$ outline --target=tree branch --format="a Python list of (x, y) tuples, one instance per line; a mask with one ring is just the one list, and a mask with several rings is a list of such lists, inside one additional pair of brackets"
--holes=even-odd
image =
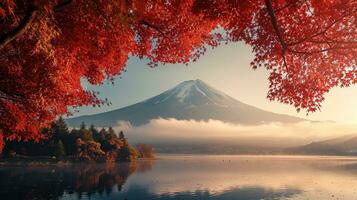
[(164, 35), (164, 31), (163, 33), (161, 29), (160, 28), (160, 27), (154, 25), (148, 22), (148, 21), (143, 20), (141, 21), (140, 22), (140, 23), (148, 27), (153, 29), (163, 35)]
[(73, 0), (65, 0), (63, 1), (55, 6), (54, 6), (53, 10), (54, 12), (58, 12), (62, 10), (67, 6), (73, 2)]
[(282, 54), (284, 65), (287, 71), (288, 73), (289, 71), (289, 70), (287, 62), (285, 57), (285, 53), (288, 48), (288, 47), (283, 37), (283, 35), (278, 25), (274, 10), (272, 6), (272, 4), (271, 0), (265, 0), (266, 8), (267, 6), (267, 11), (271, 19), (271, 22), (274, 29), (278, 38), (280, 45), (281, 43), (282, 49)]
[[(22, 20), (17, 27), (3, 35), (0, 36), (0, 50), (2, 49), (8, 44), (26, 32), (28, 28), (29, 28), (36, 17), (38, 15), (39, 11), (34, 5), (30, 5), (26, 14), (23, 18)], [(60, 11), (65, 7), (73, 2), (73, 0), (64, 0), (64, 1), (55, 6), (54, 5), (53, 11), (56, 12)]]
[(271, 19), (271, 22), (275, 32), (278, 38), (280, 44), (282, 45), (283, 51), (282, 53), (284, 54), (287, 48), (287, 45), (283, 37), (283, 35), (277, 23), (277, 21), (274, 10), (272, 6), (272, 4), (271, 0), (265, 0), (266, 8), (267, 6), (267, 11)]
[(36, 17), (38, 13), (37, 7), (31, 6), (30, 7), (27, 13), (17, 27), (5, 34), (0, 36), (0, 50), (2, 49), (8, 44), (15, 39), (23, 34), (30, 26)]
[(325, 34), (328, 30), (339, 22), (343, 20), (345, 17), (349, 16), (349, 13), (344, 13), (344, 14), (335, 20), (320, 31), (314, 34), (312, 34), (312, 35), (301, 39), (297, 41), (291, 42), (287, 45), (290, 46), (292, 46), (297, 45), (301, 43), (314, 38), (315, 37)]
[(322, 49), (307, 51), (302, 51), (291, 49), (289, 49), (289, 53), (290, 52), (298, 54), (312, 54), (321, 53), (333, 50), (350, 50), (357, 49), (357, 46), (333, 46), (331, 47)]

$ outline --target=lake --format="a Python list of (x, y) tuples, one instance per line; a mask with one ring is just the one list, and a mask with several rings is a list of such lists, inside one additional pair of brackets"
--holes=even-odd
[(68, 200), (81, 199), (104, 200), (213, 200), (299, 200), (307, 199), (316, 200), (357, 200), (357, 159), (349, 157), (287, 156), (213, 156), (191, 155), (159, 155), (157, 160), (140, 160), (136, 162), (112, 165), (88, 164), (79, 164), (67, 166), (24, 166), (0, 167), (0, 199), (5, 200), (9, 199), (13, 200), (20, 199), (32, 200), (37, 199), (55, 199)]

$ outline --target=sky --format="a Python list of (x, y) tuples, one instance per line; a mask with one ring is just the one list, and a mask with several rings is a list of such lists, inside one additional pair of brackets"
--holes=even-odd
[(173, 65), (160, 65), (155, 68), (151, 68), (147, 65), (145, 60), (141, 60), (137, 58), (131, 57), (127, 64), (126, 72), (116, 78), (114, 84), (107, 82), (99, 86), (92, 86), (84, 81), (83, 86), (88, 89), (93, 89), (100, 92), (100, 97), (108, 99), (113, 105), (98, 108), (86, 107), (80, 108), (78, 112), (73, 114), (76, 116), (99, 113), (124, 107), (144, 100), (157, 95), (162, 92), (175, 86), (183, 81), (195, 79), (200, 79), (217, 89), (240, 101), (262, 109), (278, 113), (301, 117), (312, 120), (325, 121), (333, 121), (337, 122), (357, 124), (357, 85), (347, 88), (334, 88), (327, 94), (321, 110), (307, 116), (305, 111), (297, 113), (295, 107), (277, 102), (272, 102), (265, 98), (268, 90), (268, 72), (263, 68), (254, 70), (249, 66), (254, 57), (249, 46), (243, 43), (231, 43), (233, 44), (223, 45), (208, 51), (199, 61), (189, 64), (188, 66), (179, 64)]

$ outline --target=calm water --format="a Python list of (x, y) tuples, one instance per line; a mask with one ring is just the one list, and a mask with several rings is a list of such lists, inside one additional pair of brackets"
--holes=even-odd
[(87, 199), (100, 200), (105, 199), (126, 200), (204, 200), (226, 200), (230, 199), (239, 200), (300, 200), (304, 199), (319, 200), (337, 199), (342, 200), (357, 200), (357, 160), (350, 158), (320, 157), (236, 156), (160, 156), (160, 159), (153, 161), (139, 161), (135, 163), (108, 166), (104, 165), (85, 165), (46, 167), (0, 167), (0, 200), (33, 199)]

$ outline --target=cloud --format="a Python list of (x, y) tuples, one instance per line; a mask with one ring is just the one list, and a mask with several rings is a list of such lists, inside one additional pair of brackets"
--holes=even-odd
[(117, 124), (118, 125), (114, 128), (117, 130), (123, 131), (125, 132), (134, 130), (133, 129), (133, 128), (130, 122), (126, 121), (118, 121)]
[(187, 142), (208, 141), (227, 142), (242, 141), (249, 138), (254, 139), (262, 138), (289, 139), (293, 143), (305, 143), (313, 141), (337, 137), (354, 133), (357, 134), (357, 124), (345, 124), (330, 122), (302, 122), (293, 124), (273, 123), (257, 125), (243, 125), (231, 124), (216, 120), (202, 121), (188, 120), (166, 119), (159, 118), (152, 120), (148, 124), (137, 127), (132, 126), (129, 122), (123, 121), (119, 121), (115, 129), (118, 130), (123, 130), (128, 138), (133, 142)]

